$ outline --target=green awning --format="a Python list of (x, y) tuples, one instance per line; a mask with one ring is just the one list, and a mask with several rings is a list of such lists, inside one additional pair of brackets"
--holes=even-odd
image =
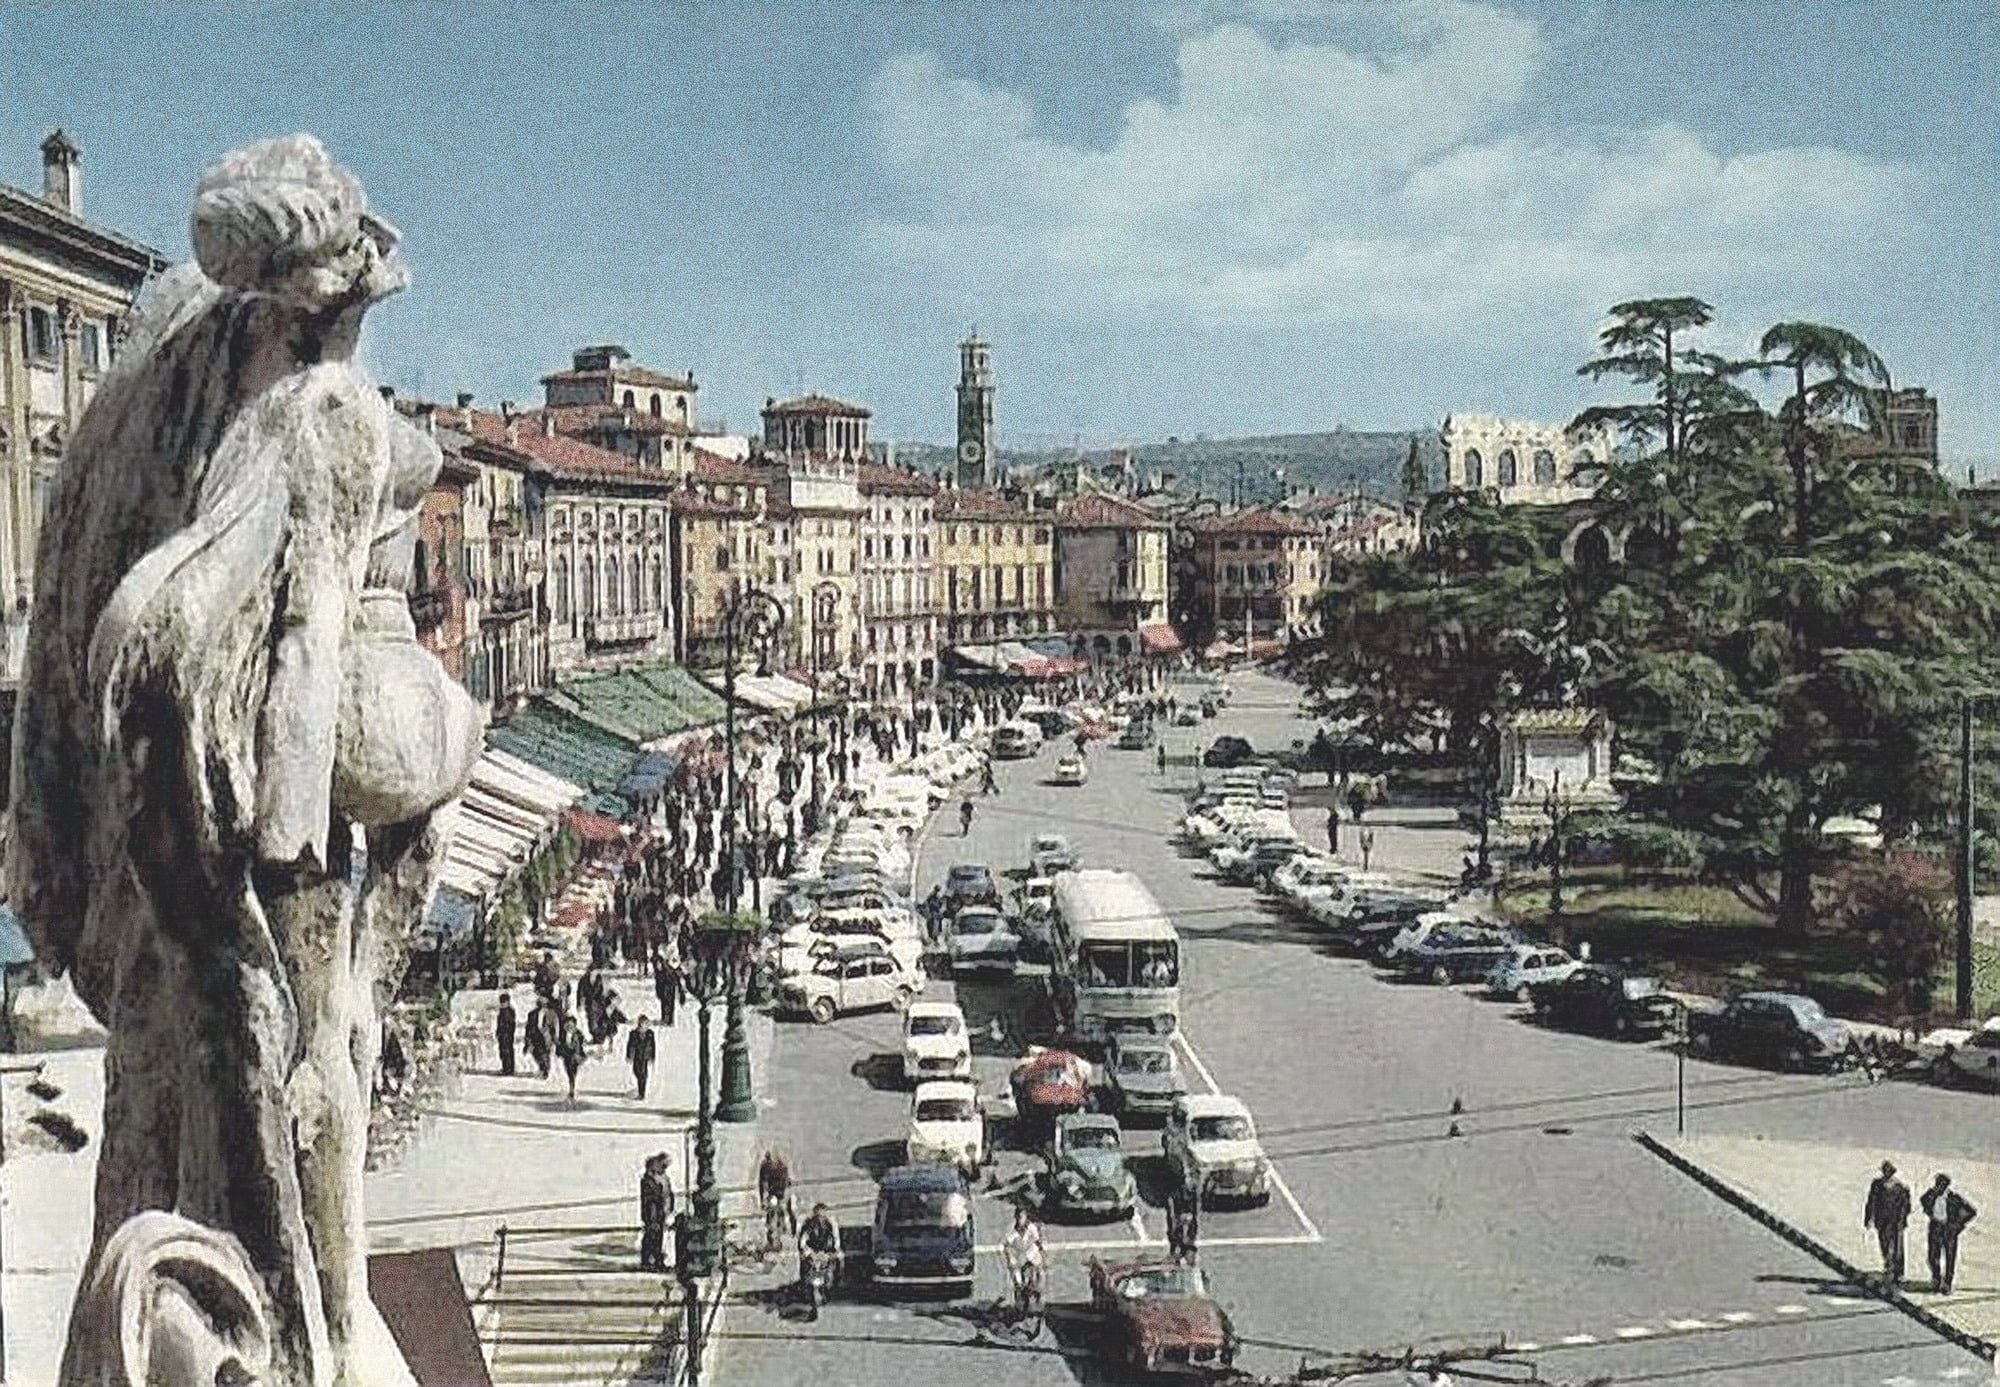
[(549, 773), (594, 791), (614, 788), (638, 760), (640, 751), (637, 741), (617, 734), (539, 697), (515, 713), (509, 720), (488, 730), (487, 744)]
[(619, 738), (642, 744), (722, 720), (725, 711), (723, 700), (680, 667), (670, 663), (656, 663), (608, 673), (583, 673), (562, 677), (544, 697), (548, 703)]

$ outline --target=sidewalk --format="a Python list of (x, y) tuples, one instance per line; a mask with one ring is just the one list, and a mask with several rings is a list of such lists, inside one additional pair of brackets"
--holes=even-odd
[(1941, 1158), (1916, 1150), (1888, 1147), (1850, 1148), (1729, 1136), (1657, 1137), (1660, 1145), (1867, 1274), (1879, 1273), (1882, 1261), (1875, 1237), (1861, 1222), (1868, 1188), (1883, 1160), (1893, 1161), (1916, 1201), (1937, 1173), (1944, 1172), (1981, 1213), (1962, 1238), (1954, 1290), (1949, 1296), (1931, 1292), (1925, 1260), (1925, 1216), (1917, 1205), (1906, 1238), (1905, 1299), (1963, 1333), (1989, 1341), (2000, 1338), (2000, 1197), (2000, 1163)]
[(1368, 869), (1427, 886), (1456, 886), (1460, 881), (1465, 856), (1476, 840), (1458, 823), (1455, 812), (1445, 810), (1427, 811), (1388, 807), (1371, 811), (1358, 826), (1344, 810), (1341, 815), (1339, 852), (1327, 852), (1329, 810), (1313, 801), (1326, 798), (1323, 791), (1303, 791), (1292, 807), (1291, 818), (1300, 838), (1313, 851), (1360, 869), (1363, 863), (1362, 833), (1372, 834)]

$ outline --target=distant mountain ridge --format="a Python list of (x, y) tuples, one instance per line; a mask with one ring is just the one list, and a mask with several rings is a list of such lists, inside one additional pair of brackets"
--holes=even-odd
[[(1404, 461), (1414, 438), (1433, 486), (1442, 484), (1443, 454), (1437, 431), (1342, 431), (1220, 439), (1173, 439), (1130, 445), (1129, 451), (1143, 483), (1151, 484), (1162, 474), (1172, 474), (1175, 488), (1224, 500), (1237, 493), (1246, 502), (1272, 500), (1285, 493), (1344, 491), (1356, 488), (1375, 495), (1401, 497)], [(1085, 467), (1098, 474), (1128, 449), (1008, 449), (997, 450), (1001, 466), (1016, 475), (1075, 466), (1080, 456)], [(951, 447), (925, 443), (896, 443), (896, 461), (921, 472), (944, 475), (956, 465)]]

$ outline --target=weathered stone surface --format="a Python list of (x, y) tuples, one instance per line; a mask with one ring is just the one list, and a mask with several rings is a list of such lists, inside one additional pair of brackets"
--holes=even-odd
[[(440, 461), (429, 439), (397, 417), (351, 359), (364, 311), (403, 284), (391, 230), (369, 213), (359, 185), (308, 136), (238, 150), (203, 176), (191, 226), (198, 264), (176, 267), (135, 314), (129, 342), (79, 425), (45, 526), (16, 733), (14, 898), (42, 958), (74, 976), (78, 994), (107, 1028), (106, 1095), (91, 1267), (73, 1319), (64, 1382), (213, 1383), (220, 1354), (254, 1338), (258, 1351), (240, 1359), (253, 1380), (325, 1387), (410, 1381), (367, 1293), (361, 1176), (380, 987), (431, 891), (442, 810), (460, 793), (481, 745), (478, 710), (415, 641), (406, 602), (417, 506)], [(237, 1323), (147, 1261), (163, 1238), (229, 1252), (253, 1278)], [(119, 1320), (134, 1304), (162, 1337), (135, 1346)]]

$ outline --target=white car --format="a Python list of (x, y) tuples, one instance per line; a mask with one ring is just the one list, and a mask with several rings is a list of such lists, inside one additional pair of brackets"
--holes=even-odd
[(1080, 787), (1086, 784), (1088, 779), (1088, 771), (1086, 763), (1081, 756), (1072, 754), (1059, 758), (1050, 782), (1058, 786)]
[(1301, 853), (1275, 870), (1272, 880), (1273, 890), (1295, 911), (1307, 913), (1313, 900), (1333, 893), (1355, 874), (1353, 869), (1335, 860), (1314, 854)]
[(1061, 834), (1043, 833), (1034, 836), (1029, 846), (1029, 864), (1033, 875), (1048, 877), (1059, 871), (1077, 869), (1078, 855)]
[(914, 1084), (930, 1080), (953, 1078), (971, 1079), (972, 1073), (970, 1042), (963, 1013), (956, 1003), (921, 1001), (912, 1003), (904, 1015), (902, 1055), (904, 1081)]
[(1534, 986), (1561, 982), (1582, 966), (1581, 962), (1559, 947), (1543, 944), (1516, 944), (1508, 957), (1493, 968), (1486, 978), (1486, 988), (1491, 995), (1523, 1002), (1528, 1001)]
[(923, 973), (906, 971), (878, 945), (843, 944), (812, 959), (808, 970), (780, 976), (775, 990), (779, 1011), (805, 1014), (817, 1023), (826, 1024), (845, 1014), (883, 1007), (904, 1007), (921, 994), (924, 986)]
[(1054, 907), (1054, 883), (1049, 877), (1036, 875), (1025, 878), (1017, 893), (1017, 913), (1023, 916), (1044, 915), (1052, 912)]
[(878, 931), (861, 927), (821, 931), (809, 922), (790, 927), (778, 937), (775, 958), (777, 976), (781, 979), (811, 972), (819, 960), (843, 949), (865, 947), (890, 957), (901, 972), (915, 976), (922, 976), (923, 947), (920, 941), (892, 939)]
[(1994, 1017), (1972, 1031), (1942, 1030), (1928, 1034), (1919, 1041), (1918, 1053), (1929, 1057), (1932, 1076), (1939, 1082), (1975, 1084), (2000, 1089), (2000, 1017)]
[(921, 1082), (914, 1092), (906, 1144), (906, 1162), (910, 1164), (947, 1164), (971, 1174), (985, 1164), (987, 1153), (985, 1122), (976, 1086), (969, 1078)]
[(1176, 1100), (1167, 1117), (1162, 1136), (1163, 1153), (1169, 1173), (1182, 1189), (1199, 1196), (1203, 1201), (1242, 1200), (1262, 1205), (1270, 1200), (1272, 1189), (1271, 1170), (1247, 1106), (1235, 1097), (1219, 1094), (1185, 1095)]
[(949, 962), (954, 972), (995, 969), (1011, 972), (1018, 961), (1021, 949), (1021, 936), (1006, 920), (999, 910), (988, 906), (969, 906), (961, 909), (953, 919), (947, 944)]

